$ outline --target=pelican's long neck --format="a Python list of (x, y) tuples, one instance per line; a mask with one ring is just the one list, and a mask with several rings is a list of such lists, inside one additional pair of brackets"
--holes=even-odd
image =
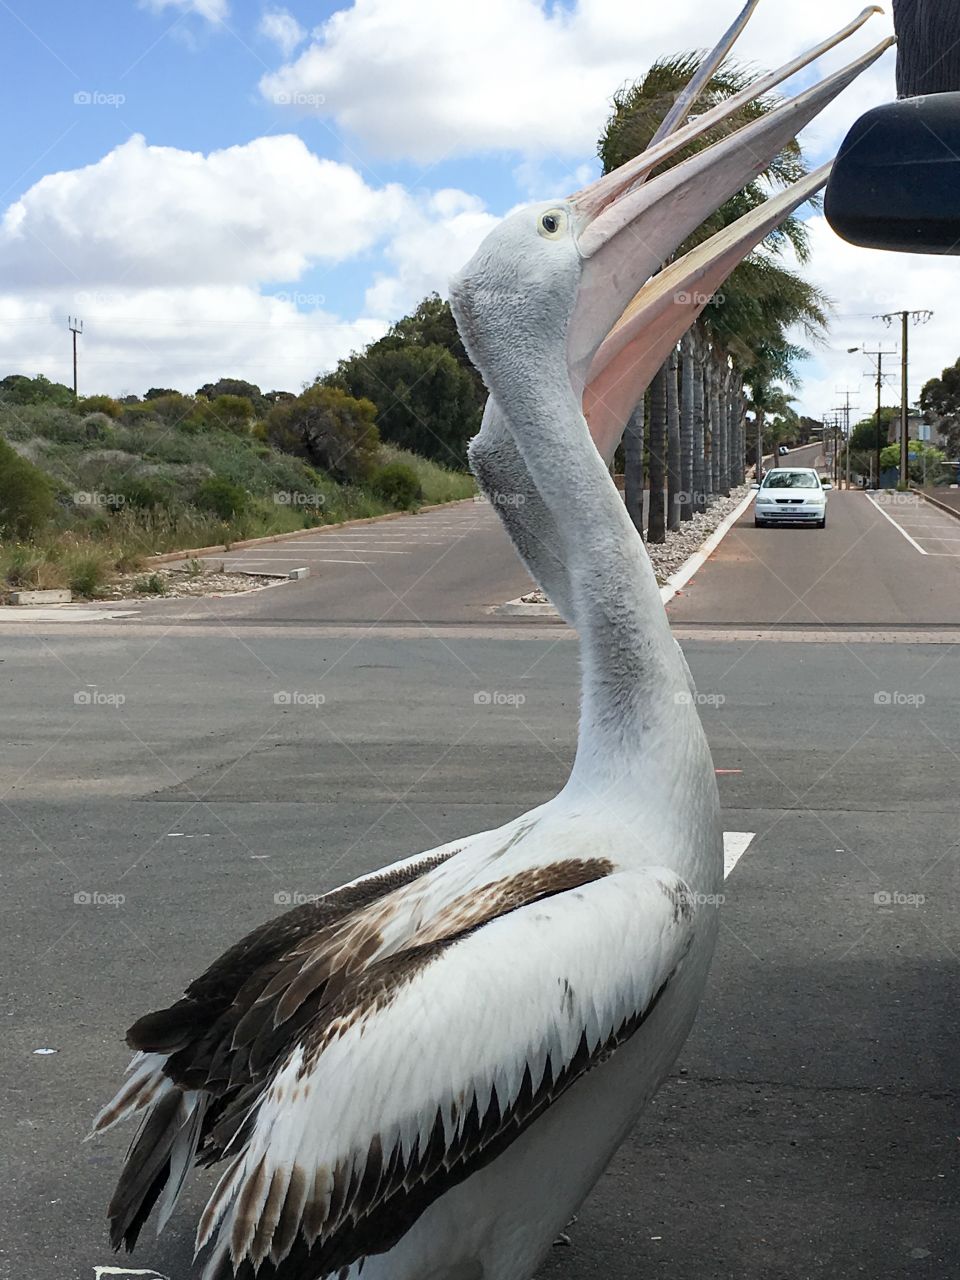
[(569, 569), (570, 607), (582, 641), (583, 692), (580, 734), (573, 779), (605, 788), (649, 761), (651, 752), (667, 748), (672, 729), (687, 716), (683, 698), (690, 688), (684, 661), (671, 634), (650, 560), (590, 434), (565, 367), (549, 359), (549, 342), (539, 358), (530, 361), (523, 379), (514, 379), (504, 395), (509, 397), (509, 422), (537, 490), (555, 525), (559, 540), (558, 555)]

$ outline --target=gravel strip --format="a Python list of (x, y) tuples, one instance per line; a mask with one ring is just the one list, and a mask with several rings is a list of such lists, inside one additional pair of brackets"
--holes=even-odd
[(275, 582), (276, 578), (251, 574), (227, 573), (216, 567), (190, 570), (183, 566), (170, 566), (160, 565), (141, 572), (121, 575), (97, 596), (98, 600), (114, 601), (119, 600), (209, 596), (214, 598), (243, 592)]
[[(691, 520), (683, 523), (680, 530), (668, 533), (665, 543), (646, 545), (659, 585), (663, 586), (698, 550), (729, 514), (740, 504), (750, 491), (749, 484), (731, 490), (730, 497), (717, 499), (706, 512), (695, 514)], [(544, 604), (549, 602), (545, 594), (538, 590), (520, 597), (523, 604)]]

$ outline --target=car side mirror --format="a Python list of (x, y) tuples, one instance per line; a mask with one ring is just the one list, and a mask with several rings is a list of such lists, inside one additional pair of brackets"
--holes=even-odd
[(828, 481), (823, 481), (822, 486), (823, 490), (833, 490), (833, 484)]
[(761, 484), (757, 483), (752, 483), (751, 485), (751, 489), (754, 490), (759, 490)]
[(856, 122), (843, 143), (827, 188), (824, 207), (827, 220), (837, 234), (852, 244), (873, 249), (927, 254), (960, 255), (960, 91), (906, 99), (873, 109)]

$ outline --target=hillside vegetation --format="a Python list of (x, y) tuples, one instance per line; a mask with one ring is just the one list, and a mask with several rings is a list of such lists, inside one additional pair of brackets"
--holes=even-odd
[(471, 496), (475, 488), (469, 475), (380, 440), (377, 406), (336, 386), (317, 383), (298, 396), (285, 392), (262, 393), (254, 384), (224, 379), (189, 396), (161, 387), (121, 402), (101, 394), (75, 401), (71, 389), (40, 377), (13, 375), (0, 380), (0, 586), (68, 586), (80, 597), (95, 594), (114, 573), (136, 569), (149, 554), (231, 542)]

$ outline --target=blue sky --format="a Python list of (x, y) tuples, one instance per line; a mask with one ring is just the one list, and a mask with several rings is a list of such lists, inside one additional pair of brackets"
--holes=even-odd
[[(296, 387), (384, 329), (431, 288), (440, 290), (498, 217), (517, 204), (570, 191), (596, 169), (594, 147), (612, 92), (659, 55), (712, 40), (740, 8), (736, 0), (712, 5), (709, 24), (698, 0), (661, 6), (590, 0), (550, 7), (533, 0), (488, 0), (484, 6), (451, 6), (448, 0), (356, 0), (352, 3), (267, 4), (246, 0), (109, 0), (96, 6), (0, 0), (0, 38), (7, 54), (0, 107), (11, 122), (0, 158), (0, 366), (67, 378), (65, 315), (79, 311), (85, 321), (81, 366), (88, 390), (139, 391), (159, 382), (189, 390), (217, 375), (247, 376), (264, 386)], [(890, 259), (884, 271), (841, 243), (815, 218), (813, 276), (835, 297), (842, 292), (835, 345), (839, 349), (877, 337), (870, 315), (893, 306), (946, 305), (956, 285), (921, 262)], [(743, 57), (765, 67), (787, 60), (846, 20), (832, 0), (812, 0), (800, 14), (766, 0), (743, 38)], [(810, 160), (824, 159), (863, 108), (893, 96), (890, 54), (808, 132)], [(827, 350), (810, 364), (803, 406), (816, 413), (838, 385), (860, 377), (857, 362)], [(890, 23), (883, 19), (816, 70), (822, 73), (885, 36)], [(953, 360), (952, 339), (932, 328), (923, 377)]]

